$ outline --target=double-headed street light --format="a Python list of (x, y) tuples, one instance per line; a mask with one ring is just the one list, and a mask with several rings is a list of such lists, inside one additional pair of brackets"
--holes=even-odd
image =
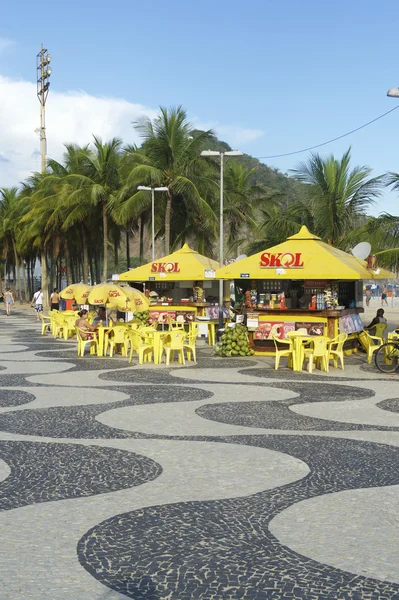
[(40, 52), (38, 53), (36, 62), (37, 66), (37, 94), (40, 104), (40, 130), (39, 128), (40, 140), (41, 166), (42, 173), (46, 170), (46, 164), (47, 146), (45, 120), (45, 106), (50, 86), (49, 77), (51, 76), (52, 70), (49, 66), (52, 58), (47, 49), (42, 46)]
[[(224, 226), (223, 219), (224, 206), (223, 197), (224, 199), (223, 181), (224, 157), (235, 157), (244, 155), (241, 151), (236, 150), (223, 152), (208, 150), (201, 151), (201, 156), (205, 157), (220, 156), (220, 205), (219, 216), (220, 220), (219, 243), (219, 263), (221, 268), (224, 264), (224, 247), (223, 240), (224, 234), (223, 230)], [(223, 329), (224, 325), (223, 302), (224, 297), (223, 290), (223, 280), (219, 280), (219, 329)]]
[(169, 188), (165, 187), (152, 187), (139, 185), (137, 189), (140, 191), (151, 191), (152, 199), (152, 263), (155, 259), (155, 192), (167, 192)]
[(395, 88), (390, 88), (387, 93), (387, 96), (397, 98), (399, 98), (399, 88), (397, 87)]

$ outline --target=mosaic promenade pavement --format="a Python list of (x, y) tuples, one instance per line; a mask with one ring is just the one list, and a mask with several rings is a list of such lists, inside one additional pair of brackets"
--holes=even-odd
[(295, 373), (284, 368), (275, 373), (270, 360), (248, 359), (226, 360), (214, 358), (203, 345), (196, 366), (128, 366), (125, 358), (77, 358), (75, 344), (41, 336), (31, 316), (0, 316), (0, 600), (167, 600), (218, 599), (399, 600), (399, 375), (380, 376), (361, 354), (348, 359), (345, 371)]

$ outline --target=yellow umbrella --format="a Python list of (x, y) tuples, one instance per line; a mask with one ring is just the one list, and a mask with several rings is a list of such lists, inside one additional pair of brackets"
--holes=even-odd
[(72, 284), (63, 289), (60, 293), (60, 297), (64, 299), (75, 299), (77, 304), (87, 304), (88, 297), (91, 290), (91, 286), (81, 283), (76, 284)]
[(121, 287), (112, 283), (103, 283), (97, 285), (92, 288), (88, 296), (88, 303), (92, 305), (103, 305), (109, 304), (115, 307), (124, 306), (128, 300), (128, 296), (123, 291)]
[(136, 312), (143, 312), (148, 310), (150, 305), (149, 299), (140, 291), (136, 289), (129, 286), (119, 286), (127, 296), (129, 300), (129, 304), (133, 304), (132, 309)]

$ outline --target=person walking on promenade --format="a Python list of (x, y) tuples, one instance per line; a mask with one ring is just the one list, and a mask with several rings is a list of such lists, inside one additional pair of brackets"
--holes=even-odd
[(54, 288), (53, 292), (50, 297), (51, 309), (52, 310), (59, 310), (59, 303), (60, 297), (57, 288)]
[(13, 294), (10, 288), (6, 288), (4, 293), (3, 294), (4, 301), (6, 309), (6, 315), (9, 316), (11, 315), (11, 307), (13, 303), (14, 305), (14, 299)]
[(39, 321), (40, 319), (40, 315), (43, 311), (43, 294), (41, 286), (36, 292), (33, 297), (32, 300), (36, 314), (36, 320)]

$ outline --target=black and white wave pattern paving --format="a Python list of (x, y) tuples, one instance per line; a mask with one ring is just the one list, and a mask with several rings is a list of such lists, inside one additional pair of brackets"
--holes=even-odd
[(376, 430), (399, 431), (399, 427), (350, 423), (339, 422), (300, 415), (290, 410), (291, 406), (311, 403), (332, 401), (337, 402), (351, 401), (357, 399), (366, 399), (374, 396), (374, 392), (364, 388), (336, 385), (332, 388), (327, 384), (315, 383), (311, 386), (301, 383), (291, 383), (282, 384), (274, 381), (273, 387), (291, 390), (299, 394), (298, 398), (268, 402), (254, 401), (238, 403), (224, 403), (202, 406), (196, 410), (197, 414), (204, 418), (239, 426), (273, 429), (311, 431), (324, 431)]
[(142, 599), (153, 597), (187, 600), (200, 597), (205, 600), (249, 598), (258, 600), (294, 598), (333, 600), (399, 598), (399, 585), (392, 584), (350, 574), (310, 560), (281, 545), (268, 529), (270, 520), (290, 505), (304, 499), (344, 490), (399, 484), (399, 448), (342, 440), (313, 437), (259, 436), (225, 440), (233, 443), (248, 444), (284, 452), (301, 459), (311, 468), (310, 474), (300, 481), (246, 498), (208, 502), (197, 502), (153, 507), (117, 516), (95, 527), (83, 537), (78, 546), (79, 560), (89, 572), (107, 586), (131, 598)]
[(140, 485), (159, 476), (162, 471), (162, 467), (149, 458), (120, 450), (95, 446), (86, 447), (78, 444), (66, 444), (6, 441), (0, 441), (0, 457), (11, 469), (11, 474), (4, 481), (0, 482), (0, 510), (8, 510), (32, 504), (83, 497), (110, 492)]
[(399, 413), (399, 398), (391, 398), (382, 401), (377, 404), (378, 407), (384, 410), (395, 413)]
[(137, 405), (202, 400), (212, 397), (212, 393), (201, 389), (179, 386), (172, 387), (158, 386), (149, 386), (144, 389), (140, 387), (131, 388), (127, 390), (132, 398), (106, 404), (95, 404), (95, 396), (92, 405), (82, 406), (54, 407), (32, 410), (28, 409), (0, 414), (0, 431), (26, 435), (34, 435), (43, 437), (84, 439), (107, 438), (129, 438), (135, 435), (128, 431), (113, 429), (96, 420), (97, 415), (118, 408)]
[(35, 396), (33, 394), (20, 390), (16, 390), (0, 389), (0, 407), (11, 407), (26, 404), (35, 400)]
[[(296, 600), (399, 600), (399, 568), (393, 565), (391, 571), (374, 569), (372, 577), (349, 557), (320, 561), (309, 540), (309, 552), (298, 552), (282, 523), (282, 542), (273, 524), (281, 517), (289, 519), (291, 507), (304, 506), (297, 514), (306, 515), (306, 502), (326, 498), (345, 503), (345, 494), (390, 489), (391, 499), (399, 482), (399, 432), (395, 376), (383, 378), (367, 365), (364, 373), (362, 357), (347, 361), (348, 369), (329, 373), (295, 373), (285, 368), (275, 372), (272, 360), (210, 358), (208, 348), (198, 352), (198, 365), (159, 367), (151, 365), (129, 367), (126, 358), (76, 357), (76, 344), (40, 335), (40, 323), (35, 327), (30, 319), (0, 319), (0, 456), (1, 462), (0, 501), (4, 564), (17, 566), (7, 576), (4, 587), (6, 600), (72, 600), (121, 600), (128, 597), (137, 600)], [(397, 524), (390, 505), (377, 497), (393, 527)], [(162, 427), (162, 419), (176, 419), (169, 430)], [(149, 428), (139, 428), (153, 414)], [(325, 534), (324, 525), (318, 523), (320, 536)], [(385, 543), (376, 536), (376, 547)]]

